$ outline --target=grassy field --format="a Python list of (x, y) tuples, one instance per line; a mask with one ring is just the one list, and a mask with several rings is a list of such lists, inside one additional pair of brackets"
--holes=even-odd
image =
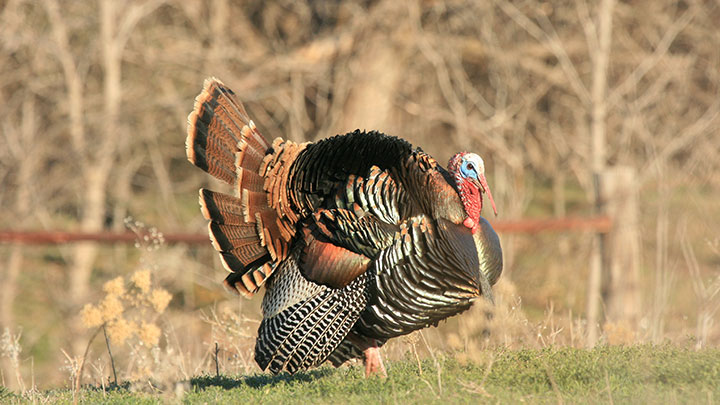
[[(493, 351), (485, 353), (486, 358), (472, 363), (463, 363), (451, 357), (441, 356), (418, 363), (412, 359), (388, 363), (388, 379), (375, 378), (365, 379), (360, 366), (337, 368), (325, 367), (292, 376), (259, 374), (234, 376), (201, 376), (160, 389), (152, 387), (151, 383), (126, 383), (120, 388), (107, 390), (97, 387), (85, 387), (80, 393), (80, 401), (88, 403), (157, 403), (180, 401), (184, 403), (237, 403), (240, 399), (245, 403), (436, 403), (610, 403), (716, 403), (720, 397), (720, 349), (697, 351), (670, 346), (643, 345), (628, 347), (600, 347), (590, 350), (563, 348), (550, 348), (539, 350)], [(72, 403), (72, 390), (55, 390), (18, 395), (0, 390), (0, 400), (4, 403)]]

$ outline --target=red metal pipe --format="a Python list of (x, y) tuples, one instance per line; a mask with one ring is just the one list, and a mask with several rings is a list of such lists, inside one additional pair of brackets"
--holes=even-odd
[[(43, 244), (60, 244), (87, 241), (92, 241), (100, 243), (133, 243), (146, 234), (138, 235), (132, 232), (120, 233), (102, 232), (94, 233), (51, 231), (0, 231), (0, 243)], [(164, 241), (168, 243), (175, 243), (198, 244), (205, 243), (210, 244), (210, 240), (208, 234), (174, 233), (163, 234)]]
[(612, 220), (608, 217), (586, 217), (582, 218), (578, 217), (568, 217), (564, 218), (534, 219), (524, 219), (516, 221), (503, 221), (491, 222), (492, 226), (497, 232), (504, 233), (535, 233), (543, 231), (593, 231), (599, 233), (609, 233), (612, 227)]
[[(612, 227), (612, 220), (607, 217), (595, 217), (593, 218), (561, 218), (539, 219), (524, 219), (516, 221), (495, 221), (491, 222), (494, 229), (501, 233), (534, 233), (548, 231), (592, 231), (600, 233), (608, 233)], [(41, 244), (60, 244), (87, 241), (92, 241), (100, 243), (133, 243), (140, 237), (133, 232), (120, 233), (102, 232), (94, 233), (51, 231), (0, 231), (0, 243)], [(186, 233), (168, 233), (162, 235), (165, 243), (204, 244), (210, 246), (208, 234)]]

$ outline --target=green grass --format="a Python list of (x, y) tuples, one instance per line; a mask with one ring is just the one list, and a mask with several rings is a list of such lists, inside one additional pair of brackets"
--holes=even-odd
[[(174, 388), (151, 393), (139, 383), (104, 393), (96, 388), (86, 388), (81, 392), (83, 403), (160, 403), (179, 399), (185, 403), (294, 403), (301, 402), (334, 404), (401, 403), (455, 404), (484, 402), (491, 403), (568, 403), (713, 403), (720, 400), (720, 349), (710, 349), (698, 352), (673, 346), (648, 346), (601, 347), (591, 350), (564, 348), (488, 352), (485, 361), (464, 364), (447, 357), (439, 357), (440, 373), (432, 360), (423, 360), (421, 375), (417, 363), (411, 360), (388, 363), (389, 379), (373, 378), (365, 379), (359, 367), (330, 368), (326, 367), (294, 375), (201, 376), (191, 380), (185, 393), (178, 398), (174, 396)], [(0, 389), (1, 402), (46, 402), (71, 403), (73, 394), (68, 390), (59, 390), (20, 396)]]

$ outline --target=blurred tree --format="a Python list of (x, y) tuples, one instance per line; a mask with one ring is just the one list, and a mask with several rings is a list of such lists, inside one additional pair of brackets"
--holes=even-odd
[[(636, 329), (645, 310), (638, 301), (652, 308), (650, 334), (660, 340), (664, 335), (663, 320), (679, 311), (667, 303), (683, 289), (671, 287), (673, 263), (684, 260), (671, 239), (679, 213), (670, 202), (675, 186), (695, 177), (688, 187), (713, 190), (720, 187), (719, 165), (720, 130), (720, 8), (715, 0), (560, 1), (488, 0), (346, 0), (338, 2), (276, 0), (218, 1), (143, 0), (74, 2), (10, 0), (0, 3), (0, 197), (0, 227), (76, 230), (121, 229), (124, 216), (133, 215), (162, 229), (204, 231), (206, 222), (197, 214), (196, 189), (209, 180), (186, 162), (184, 148), (186, 117), (205, 76), (217, 76), (238, 92), (261, 131), (270, 139), (280, 135), (298, 141), (313, 140), (359, 128), (380, 130), (408, 139), (443, 162), (459, 149), (475, 150), (485, 158), (502, 219), (530, 216), (591, 214), (598, 201), (597, 174), (627, 168), (638, 173), (630, 191), (654, 197), (637, 199), (642, 218), (657, 231), (609, 238), (606, 247), (620, 243), (641, 252), (629, 269), (608, 258), (603, 289), (598, 290), (597, 277), (588, 285), (592, 236), (567, 237), (560, 249), (556, 238), (503, 236), (508, 279), (518, 283), (519, 294), (540, 314), (549, 301), (590, 317), (604, 307), (606, 319), (628, 318)], [(68, 247), (37, 249), (2, 246), (0, 322), (25, 326), (23, 339), (49, 353), (73, 338), (61, 326), (96, 289), (97, 281), (132, 269), (137, 252), (132, 249), (106, 250), (88, 243)], [(212, 252), (177, 246), (168, 251), (162, 275), (186, 310), (218, 298), (215, 288), (223, 273)], [(646, 271), (637, 263), (646, 256), (655, 264)], [(701, 273), (712, 267), (699, 251)], [(610, 202), (608, 212), (628, 210)], [(634, 288), (654, 279), (652, 288)], [(58, 363), (46, 372), (56, 377)]]

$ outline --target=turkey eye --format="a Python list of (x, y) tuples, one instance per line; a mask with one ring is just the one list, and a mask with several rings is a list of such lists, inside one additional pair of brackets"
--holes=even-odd
[(467, 167), (468, 170), (474, 170), (474, 167), (472, 163), (468, 163), (466, 167)]

